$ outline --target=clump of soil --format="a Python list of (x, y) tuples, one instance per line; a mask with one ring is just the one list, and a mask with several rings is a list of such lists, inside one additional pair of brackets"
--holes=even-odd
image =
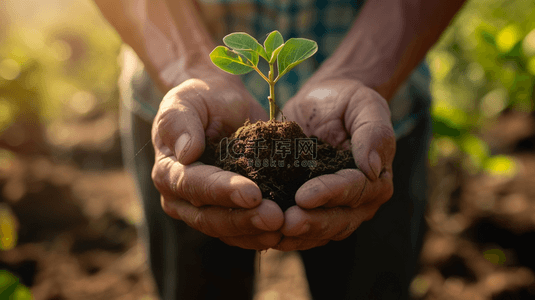
[(235, 172), (251, 179), (259, 186), (263, 198), (272, 200), (280, 206), (283, 211), (295, 204), (295, 195), (300, 186), (310, 179), (325, 174), (329, 174), (345, 168), (356, 168), (351, 151), (334, 147), (314, 137), (307, 137), (300, 126), (296, 122), (271, 120), (266, 122), (262, 121), (251, 123), (247, 120), (232, 136), (217, 140), (207, 140), (205, 151), (201, 160), (205, 163), (217, 166), (225, 170)]

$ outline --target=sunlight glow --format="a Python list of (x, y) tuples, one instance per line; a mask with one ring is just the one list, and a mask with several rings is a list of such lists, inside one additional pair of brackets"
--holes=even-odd
[(490, 175), (503, 177), (510, 178), (516, 175), (518, 171), (518, 167), (517, 164), (513, 158), (508, 156), (502, 155), (498, 155), (490, 158), (486, 161), (484, 167), (486, 172), (490, 174)]
[(9, 250), (15, 247), (17, 241), (16, 222), (9, 209), (6, 205), (1, 205), (0, 208), (0, 250)]
[(429, 66), (434, 78), (440, 81), (444, 80), (451, 71), (456, 62), (456, 58), (448, 52), (442, 52), (438, 53), (431, 58), (430, 62), (430, 66)]
[(534, 56), (535, 54), (535, 29), (532, 30), (532, 31), (527, 34), (523, 41), (522, 46), (523, 52), (527, 57)]
[(84, 115), (88, 113), (93, 110), (97, 103), (97, 99), (93, 93), (85, 91), (80, 91), (75, 93), (69, 102), (69, 107), (77, 113), (81, 115)]
[(480, 110), (482, 115), (488, 118), (496, 117), (506, 106), (508, 101), (508, 95), (506, 89), (495, 89), (486, 94), (483, 98), (480, 103)]
[(20, 66), (15, 60), (11, 59), (5, 59), (0, 62), (0, 77), (2, 77), (7, 80), (13, 80), (17, 78), (20, 74), (21, 72), (21, 68)]
[(70, 45), (66, 42), (62, 40), (55, 40), (51, 45), (55, 58), (59, 61), (65, 61), (69, 59), (72, 55), (72, 49)]
[[(333, 91), (330, 89), (315, 89), (308, 95), (312, 98), (320, 100), (324, 99), (330, 96)], [(335, 96), (337, 95), (332, 95)]]
[(482, 166), (483, 162), (488, 158), (490, 152), (488, 146), (484, 141), (477, 137), (473, 135), (468, 135), (462, 138), (462, 147), (465, 152), (469, 155), (469, 160), (465, 163), (469, 163), (469, 165), (464, 167), (466, 167), (478, 169)]
[(445, 99), (435, 99), (432, 104), (432, 116), (437, 117), (447, 120), (451, 121), (455, 126), (464, 126), (469, 120), (468, 115), (461, 109), (455, 107)]
[(446, 137), (441, 137), (436, 140), (436, 145), (438, 148), (438, 150), (442, 156), (446, 157), (450, 157), (451, 156), (458, 150), (457, 146), (452, 138)]
[(477, 62), (473, 62), (469, 65), (468, 70), (468, 77), (473, 83), (477, 84), (481, 84), (484, 82), (485, 76), (485, 71), (482, 66), (478, 63)]
[(520, 30), (517, 26), (513, 24), (506, 27), (501, 30), (498, 34), (496, 39), (496, 43), (498, 48), (501, 52), (507, 52), (513, 48), (513, 47), (522, 37)]

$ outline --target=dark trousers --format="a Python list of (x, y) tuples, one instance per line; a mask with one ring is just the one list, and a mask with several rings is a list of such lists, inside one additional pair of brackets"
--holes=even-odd
[[(419, 110), (425, 112), (425, 116), (421, 118), (412, 132), (397, 142), (397, 151), (394, 162), (394, 196), (381, 207), (373, 219), (362, 224), (349, 238), (338, 242), (332, 241), (324, 246), (300, 252), (313, 298), (318, 299), (407, 299), (409, 285), (415, 271), (425, 229), (424, 213), (426, 205), (426, 165), (428, 144), (431, 130), (430, 125), (429, 106)], [(151, 268), (162, 300), (187, 299), (252, 299), (253, 293), (255, 251), (228, 246), (218, 239), (209, 237), (166, 215), (160, 207), (160, 197), (151, 180), (151, 171), (154, 161), (154, 152), (151, 144), (145, 145), (150, 139), (151, 124), (123, 109), (121, 117), (123, 137), (124, 161), (135, 176), (139, 195), (142, 200), (146, 222), (141, 231), (147, 245)], [(137, 153), (144, 146), (143, 150)]]

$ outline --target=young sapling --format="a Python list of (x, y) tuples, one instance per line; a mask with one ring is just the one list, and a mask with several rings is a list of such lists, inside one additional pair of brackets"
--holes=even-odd
[[(273, 31), (267, 37), (262, 46), (256, 39), (246, 33), (231, 33), (223, 38), (224, 46), (218, 46), (210, 54), (211, 61), (222, 70), (231, 74), (240, 75), (255, 71), (269, 84), (269, 122), (258, 121), (253, 124), (248, 121), (233, 134), (218, 141), (209, 140), (201, 162), (217, 166), (225, 170), (238, 173), (251, 179), (259, 186), (263, 198), (275, 201), (283, 211), (295, 204), (295, 193), (306, 181), (319, 175), (333, 173), (343, 168), (355, 167), (351, 152), (337, 149), (312, 137), (307, 137), (300, 126), (294, 121), (276, 121), (275, 84), (287, 73), (296, 66), (316, 53), (318, 48), (316, 41), (300, 38), (292, 38), (284, 42), (282, 35), (277, 31)], [(261, 57), (269, 64), (269, 70), (266, 75), (257, 67)], [(309, 142), (307, 147), (300, 147), (302, 141)], [(305, 153), (302, 149), (312, 150)]]
[[(231, 74), (240, 75), (248, 73), (254, 70), (269, 84), (269, 106), (270, 120), (274, 120), (276, 115), (275, 86), (279, 79), (296, 66), (316, 53), (318, 48), (316, 42), (308, 39), (300, 38), (292, 38), (285, 42), (279, 31), (273, 31), (267, 36), (263, 46), (254, 38), (248, 34), (242, 32), (232, 33), (224, 37), (223, 41), (226, 46), (218, 46), (210, 53), (210, 57), (213, 63), (221, 69)], [(257, 68), (260, 57), (266, 60), (269, 65), (269, 70), (267, 76)], [(277, 62), (277, 75), (275, 78), (275, 62)]]

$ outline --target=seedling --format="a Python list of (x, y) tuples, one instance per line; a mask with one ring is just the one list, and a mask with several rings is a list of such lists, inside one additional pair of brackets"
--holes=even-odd
[[(296, 66), (316, 53), (318, 48), (316, 42), (302, 38), (292, 38), (284, 42), (282, 35), (276, 30), (269, 34), (262, 45), (250, 35), (240, 32), (229, 34), (223, 38), (224, 46), (218, 46), (210, 54), (211, 61), (222, 70), (235, 75), (245, 74), (254, 70), (269, 84), (269, 122), (259, 121), (251, 124), (248, 120), (227, 139), (226, 137), (219, 141), (208, 140), (203, 163), (217, 166), (224, 170), (237, 173), (250, 179), (257, 184), (261, 191), (263, 199), (269, 199), (277, 203), (284, 211), (295, 204), (295, 193), (309, 179), (320, 175), (333, 173), (344, 168), (354, 168), (354, 161), (349, 150), (336, 149), (330, 145), (320, 142), (314, 137), (307, 137), (300, 125), (295, 121), (275, 122), (276, 109), (275, 94), (275, 85), (282, 77)], [(258, 68), (260, 57), (269, 64), (267, 75)], [(240, 150), (239, 155), (234, 156), (236, 149)], [(303, 143), (308, 143), (306, 148)]]
[[(317, 52), (317, 43), (311, 40), (302, 38), (291, 38), (285, 42), (279, 31), (273, 31), (268, 36), (264, 42), (263, 46), (254, 38), (248, 34), (242, 32), (232, 33), (224, 37), (223, 41), (226, 46), (218, 46), (210, 53), (210, 57), (213, 63), (222, 70), (235, 75), (240, 75), (248, 73), (254, 70), (269, 84), (270, 89), (270, 93), (268, 97), (270, 112), (270, 120), (274, 120), (276, 112), (275, 95), (275, 85), (282, 76), (299, 64)], [(267, 61), (269, 65), (269, 70), (267, 76), (258, 69), (259, 56)], [(274, 66), (277, 61), (277, 76), (275, 77)]]

